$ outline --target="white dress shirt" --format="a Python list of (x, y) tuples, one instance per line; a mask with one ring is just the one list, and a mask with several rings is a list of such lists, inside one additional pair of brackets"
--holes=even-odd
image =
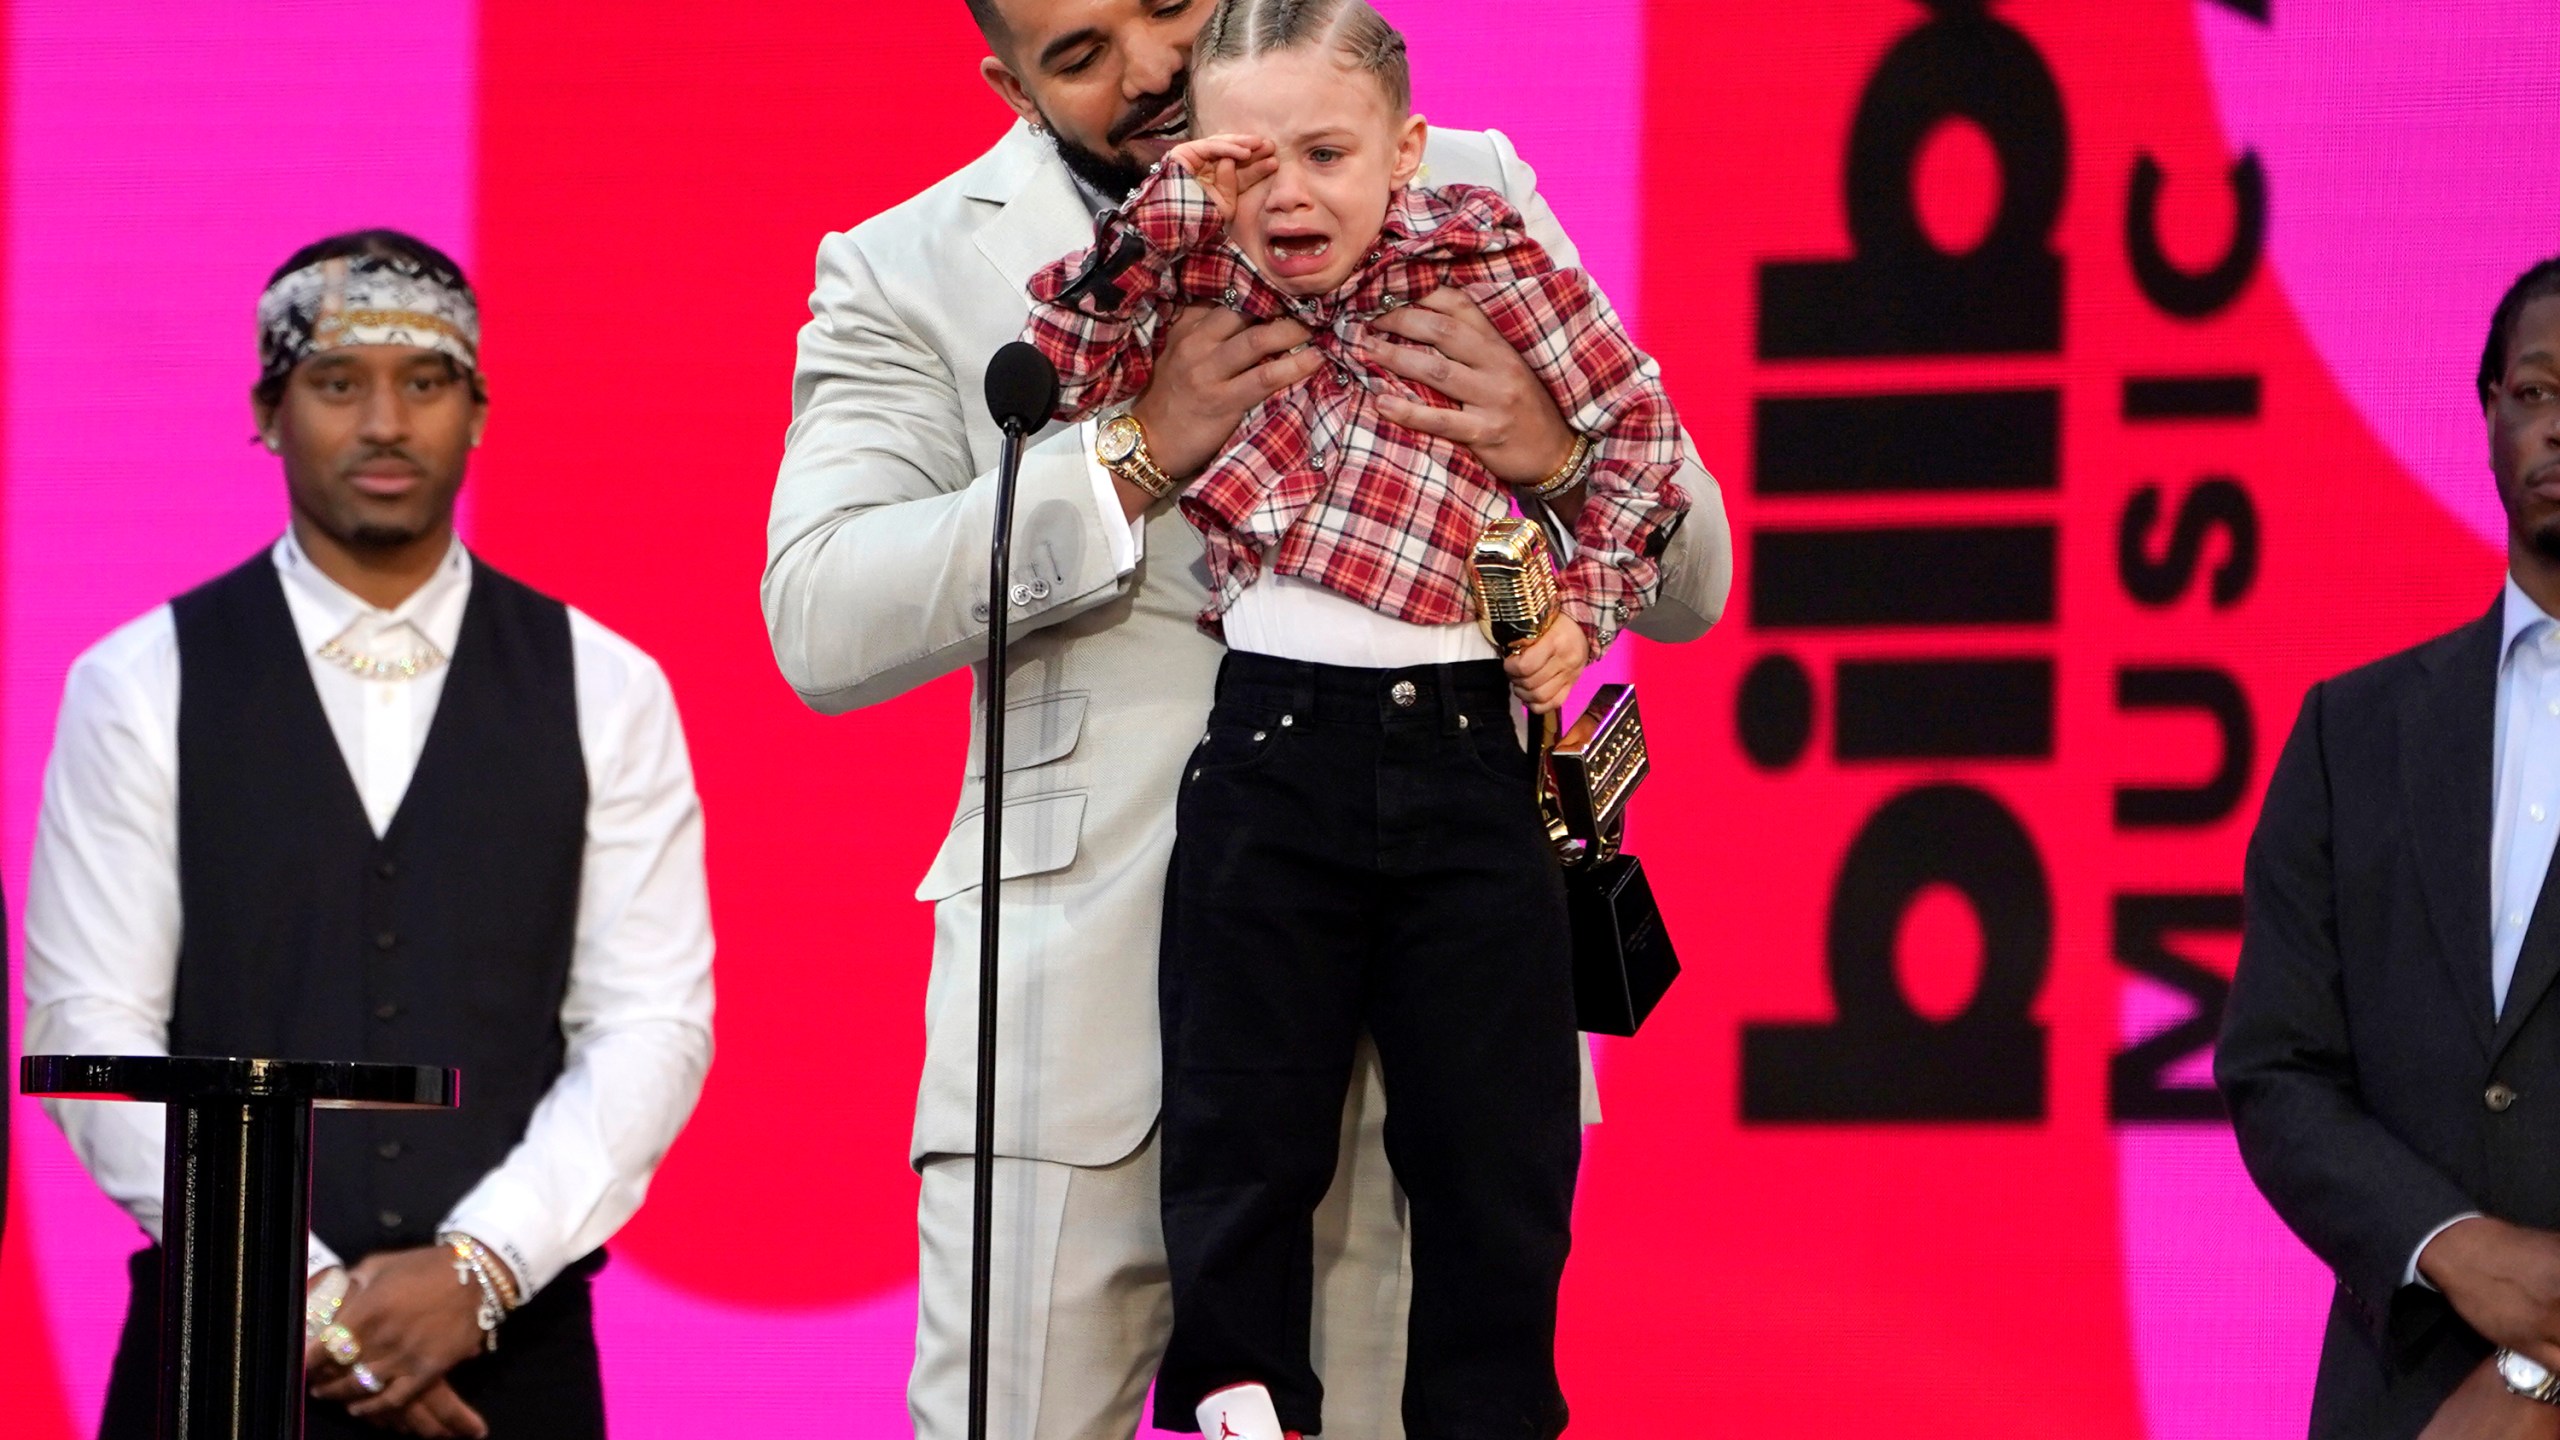
[[(2502, 596), (2502, 637), (2496, 686), (2492, 841), (2490, 873), (2493, 1014), (2502, 1015), (2526, 933), (2549, 871), (2560, 826), (2560, 625), (2528, 596), (2510, 575)], [(2412, 1253), (2403, 1283), (2421, 1283), (2417, 1260), (2429, 1243), (2452, 1225), (2480, 1213), (2466, 1211), (2428, 1232)]]
[[(507, 1261), (528, 1297), (626, 1223), (698, 1097), (711, 1055), (712, 952), (700, 809), (672, 693), (659, 666), (641, 651), (573, 608), (569, 612), (580, 741), (589, 790), (582, 882), (568, 987), (560, 1011), (566, 1062), (511, 1154), (459, 1200), (438, 1228), (473, 1234)], [(113, 632), (73, 663), (46, 774), (25, 914), (28, 1053), (166, 1054), (182, 926), (177, 848), (179, 655), (172, 612), (164, 605)], [(458, 542), (420, 590), (391, 611), (376, 609), (324, 576), (287, 534), (271, 552), (324, 712), (377, 835), (387, 829), (409, 784), (438, 703), (471, 588), (474, 563)], [(157, 1240), (161, 1224), (163, 1122), (160, 1106), (52, 1100), (45, 1105), (101, 1188)], [(424, 653), (436, 658), (414, 678), (364, 678), (319, 653), (330, 642), (386, 662)], [(313, 1236), (312, 1270), (340, 1262)]]
[(2560, 829), (2560, 627), (2509, 577), (2504, 593), (2501, 658), (2497, 686), (2495, 801), (2491, 857), (2492, 981), (2495, 1006), (2502, 1014), (2528, 926), (2541, 894)]

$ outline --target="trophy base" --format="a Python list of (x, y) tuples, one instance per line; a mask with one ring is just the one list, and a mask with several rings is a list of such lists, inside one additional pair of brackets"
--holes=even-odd
[(1678, 975), (1680, 966), (1640, 862), (1633, 855), (1619, 854), (1586, 868), (1569, 871), (1565, 880), (1573, 939), (1577, 1025), (1584, 1032), (1632, 1037)]

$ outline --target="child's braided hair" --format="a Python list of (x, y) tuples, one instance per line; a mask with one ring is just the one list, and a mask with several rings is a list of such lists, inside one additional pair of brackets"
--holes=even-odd
[(1226, 62), (1313, 44), (1325, 44), (1341, 56), (1347, 68), (1370, 73), (1378, 79), (1395, 113), (1403, 114), (1411, 104), (1410, 69), (1405, 38), (1366, 0), (1219, 0), (1195, 40), (1191, 64), (1195, 74)]

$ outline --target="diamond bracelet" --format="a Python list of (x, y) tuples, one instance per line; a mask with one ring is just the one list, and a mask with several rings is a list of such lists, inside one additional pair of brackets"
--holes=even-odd
[(482, 1294), (476, 1321), (483, 1334), (484, 1352), (497, 1349), (497, 1330), (513, 1303), (511, 1287), (504, 1287), (493, 1269), (490, 1253), (474, 1238), (461, 1232), (447, 1232), (439, 1237), (439, 1243), (450, 1249), (455, 1257), (453, 1262), (458, 1284), (476, 1284)]

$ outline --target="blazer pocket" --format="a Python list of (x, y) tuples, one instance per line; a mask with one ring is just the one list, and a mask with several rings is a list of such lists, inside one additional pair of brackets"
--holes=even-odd
[[(1089, 692), (1064, 692), (1007, 705), (1004, 736), (1005, 755), (1004, 768), (1010, 774), (1061, 759), (1072, 753), (1078, 744), (1088, 711)], [(972, 743), (963, 778), (974, 780), (984, 776), (983, 745)]]
[[(1021, 797), (1005, 803), (1000, 874), (1006, 880), (1062, 870), (1072, 864), (1077, 856), (1086, 797), (1081, 791)], [(975, 811), (956, 822), (914, 893), (917, 900), (934, 903), (980, 885), (983, 859), (981, 814)]]

